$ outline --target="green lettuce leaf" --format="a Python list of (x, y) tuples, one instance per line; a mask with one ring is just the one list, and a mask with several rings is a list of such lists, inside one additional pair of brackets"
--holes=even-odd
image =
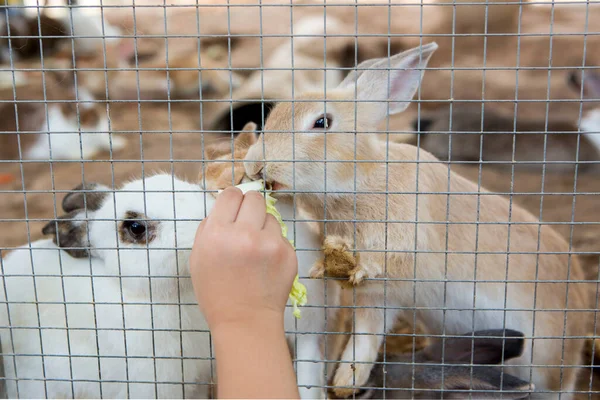
[[(266, 206), (267, 212), (275, 217), (281, 226), (282, 234), (288, 241), (288, 232), (287, 227), (283, 221), (281, 215), (275, 206), (277, 199), (271, 196), (269, 192), (265, 190), (264, 180), (256, 180), (235, 186), (240, 189), (244, 194), (252, 190), (266, 193), (265, 194), (266, 200)], [(307, 289), (303, 284), (299, 282), (299, 278), (296, 274), (289, 297), (294, 309), (293, 314), (297, 319), (301, 318), (301, 314), (299, 306), (304, 306), (307, 302)], [(293, 247), (294, 245), (293, 240), (289, 240)]]

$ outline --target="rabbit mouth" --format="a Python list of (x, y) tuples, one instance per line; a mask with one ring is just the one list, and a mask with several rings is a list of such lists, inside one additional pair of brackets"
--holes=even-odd
[(265, 183), (265, 188), (270, 191), (277, 191), (285, 189), (285, 186), (279, 182), (270, 180)]

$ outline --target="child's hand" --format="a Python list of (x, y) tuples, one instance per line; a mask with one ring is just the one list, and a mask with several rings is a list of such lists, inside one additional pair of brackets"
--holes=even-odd
[(297, 262), (295, 252), (291, 245), (282, 235), (280, 225), (272, 215), (266, 213), (265, 198), (257, 192), (249, 192), (244, 196), (239, 189), (231, 187), (223, 191), (218, 197), (213, 209), (209, 215), (200, 225), (198, 229), (190, 260), (192, 280), (198, 301), (211, 330), (228, 323), (243, 323), (260, 324), (267, 320), (283, 324), (283, 315), (293, 281), (297, 273)]

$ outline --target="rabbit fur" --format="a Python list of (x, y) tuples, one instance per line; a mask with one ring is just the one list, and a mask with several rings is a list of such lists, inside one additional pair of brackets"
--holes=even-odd
[[(437, 47), (434, 42), (381, 60), (370, 60), (360, 65), (336, 88), (325, 93), (311, 92), (298, 95), (293, 106), (286, 102), (276, 105), (269, 115), (259, 141), (249, 149), (244, 162), (246, 173), (253, 179), (263, 177), (277, 191), (276, 196), (287, 197), (293, 185), (297, 205), (316, 220), (327, 220), (324, 252), (339, 257), (321, 260), (311, 270), (312, 278), (327, 276), (340, 279), (342, 285), (356, 289), (355, 333), (346, 345), (333, 380), (336, 396), (347, 397), (366, 384), (383, 338), (400, 314), (414, 312), (432, 334), (458, 334), (471, 330), (494, 329), (499, 324), (523, 332), (527, 338), (523, 355), (511, 361), (507, 373), (529, 380), (530, 366), (537, 391), (564, 391), (562, 398), (571, 398), (578, 370), (571, 368), (561, 370), (560, 365), (579, 365), (584, 341), (577, 338), (560, 340), (587, 331), (589, 316), (586, 312), (554, 313), (554, 309), (578, 310), (591, 308), (591, 301), (581, 268), (565, 240), (549, 226), (541, 226), (533, 215), (505, 199), (491, 193), (453, 172), (430, 153), (411, 145), (393, 144), (387, 149), (372, 131), (386, 116), (405, 110), (419, 87), (427, 62)], [(364, 280), (383, 277), (387, 280)]]
[[(378, 360), (381, 364), (375, 366), (368, 381), (366, 390), (356, 398), (385, 398), (396, 398), (431, 399), (442, 398), (468, 398), (487, 399), (492, 398), (515, 399), (528, 398), (534, 387), (527, 382), (502, 371), (500, 367), (491, 366), (503, 363), (522, 354), (525, 341), (521, 332), (508, 329), (493, 329), (454, 336), (433, 342), (423, 349), (414, 353), (392, 355)], [(471, 391), (471, 386), (475, 387), (481, 391)]]
[(555, 172), (572, 173), (577, 165), (579, 171), (584, 171), (593, 166), (593, 162), (600, 160), (599, 150), (588, 135), (580, 135), (576, 125), (572, 121), (559, 119), (538, 120), (514, 119), (510, 116), (501, 114), (492, 109), (482, 111), (481, 105), (465, 103), (459, 103), (428, 113), (422, 113), (420, 119), (414, 121), (414, 129), (420, 133), (419, 145), (442, 161), (466, 161), (487, 163), (495, 168), (514, 167), (516, 171), (522, 169)]
[[(309, 279), (309, 270), (316, 261), (322, 257), (321, 248), (322, 240), (317, 228), (310, 222), (302, 221), (302, 216), (295, 212), (293, 202), (286, 199), (277, 202), (276, 206), (288, 228), (288, 238), (294, 241), (297, 251), (299, 280), (306, 286), (308, 294), (308, 305), (301, 309), (302, 315), (300, 319), (295, 318), (290, 309), (286, 309), (285, 318), (285, 328), (290, 346), (295, 349), (297, 365), (297, 378), (301, 399), (326, 398), (325, 381), (326, 364), (329, 366), (328, 376), (332, 371), (332, 365), (324, 362), (331, 357), (325, 355), (325, 349), (329, 354), (332, 350), (325, 347), (325, 336), (320, 333), (334, 331), (334, 323), (340, 296), (340, 286), (333, 281)], [(220, 146), (206, 149), (204, 158), (208, 161), (200, 174), (200, 182), (209, 190), (221, 190), (229, 186), (239, 184), (250, 180), (244, 172), (243, 159), (250, 146), (257, 143), (256, 123), (248, 123), (234, 140), (233, 149), (230, 141), (223, 142)]]
[[(577, 121), (549, 115), (547, 120), (529, 120), (520, 115), (515, 120), (513, 116), (505, 115), (493, 109), (482, 109), (481, 105), (469, 103), (457, 103), (449, 107), (445, 107), (430, 113), (423, 112), (420, 119), (414, 121), (414, 128), (420, 132), (420, 146), (441, 160), (446, 161), (506, 161), (508, 166), (513, 166), (512, 161), (517, 162), (515, 168), (541, 169), (544, 165), (547, 171), (558, 171), (572, 173), (577, 164), (580, 171), (592, 166), (591, 162), (600, 160), (600, 109), (595, 109), (584, 113), (578, 128)], [(583, 86), (581, 73), (573, 71), (568, 77), (569, 85), (587, 100), (600, 98), (600, 75), (592, 70), (586, 71)], [(497, 167), (503, 164), (492, 164)]]
[(54, 11), (64, 11), (60, 17), (53, 17), (48, 15), (48, 9), (44, 8), (40, 9), (36, 12), (17, 14), (10, 14), (0, 19), (0, 63), (9, 64), (16, 61), (31, 60), (40, 61), (42, 57), (48, 57), (67, 52), (71, 57), (89, 56), (102, 51), (104, 43), (114, 41), (114, 37), (119, 36), (121, 31), (103, 20), (99, 9), (95, 11), (92, 7), (80, 8), (65, 7), (62, 10), (58, 8)]
[[(81, 84), (75, 85), (75, 78), (72, 71), (61, 71), (57, 69), (45, 71), (43, 76), (32, 73), (25, 76), (24, 81), (13, 90), (12, 86), (0, 89), (0, 98), (7, 101), (0, 104), (0, 111), (3, 117), (0, 126), (2, 144), (0, 154), (5, 159), (82, 159), (90, 159), (102, 151), (117, 151), (123, 148), (126, 143), (122, 137), (113, 137), (109, 132), (109, 123), (106, 109), (96, 103), (96, 98)], [(53, 67), (64, 68), (59, 62)]]
[(569, 77), (569, 82), (585, 100), (592, 100), (589, 102), (596, 106), (594, 109), (590, 110), (583, 115), (580, 125), (581, 132), (586, 132), (584, 135), (597, 151), (600, 151), (600, 71), (596, 69), (591, 70), (585, 70), (585, 72), (573, 71)]
[[(211, 350), (206, 322), (197, 305), (191, 282), (189, 278), (188, 259), (198, 225), (215, 201), (197, 185), (184, 182), (165, 173), (127, 183), (116, 193), (101, 185), (89, 184), (79, 187), (64, 199), (63, 208), (68, 214), (48, 224), (43, 232), (53, 236), (16, 249), (2, 258), (3, 280), (1, 321), (3, 328), (0, 333), (3, 348), (9, 398), (134, 398), (208, 398), (211, 379)], [(146, 233), (136, 234), (132, 223), (143, 225)]]

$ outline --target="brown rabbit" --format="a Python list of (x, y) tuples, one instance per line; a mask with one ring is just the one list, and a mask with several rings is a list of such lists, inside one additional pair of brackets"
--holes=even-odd
[(366, 384), (383, 338), (400, 314), (413, 312), (432, 334), (458, 334), (471, 330), (494, 329), (500, 325), (523, 332), (527, 338), (523, 355), (511, 361), (507, 371), (522, 379), (532, 380), (538, 390), (563, 392), (562, 398), (570, 399), (576, 376), (575, 366), (581, 362), (583, 339), (576, 337), (586, 332), (589, 316), (581, 310), (592, 308), (579, 261), (571, 255), (568, 243), (551, 227), (543, 225), (529, 212), (459, 176), (428, 152), (406, 144), (390, 145), (389, 152), (373, 131), (389, 115), (405, 110), (418, 88), (428, 61), (438, 46), (434, 42), (382, 60), (361, 65), (336, 88), (323, 93), (311, 92), (296, 96), (294, 103), (279, 103), (270, 113), (258, 143), (251, 147), (245, 159), (245, 170), (251, 178), (263, 177), (283, 197), (295, 193), (297, 205), (319, 221), (326, 221), (325, 254), (346, 255), (346, 263), (319, 261), (310, 272), (313, 277), (337, 277), (345, 287), (355, 287), (356, 293), (354, 334), (346, 346), (333, 380), (337, 396), (347, 396)]
[[(424, 349), (415, 353), (414, 358), (412, 353), (390, 356), (378, 360), (381, 364), (375, 365), (367, 384), (368, 388), (356, 398), (385, 398), (395, 398), (432, 399), (442, 397), (447, 399), (466, 398), (488, 399), (492, 398), (515, 399), (527, 398), (534, 389), (529, 383), (502, 371), (501, 367), (495, 367), (490, 365), (500, 364), (521, 355), (524, 348), (524, 335), (519, 331), (499, 329), (495, 330), (478, 331), (437, 341), (429, 345)], [(471, 391), (471, 386), (477, 386), (475, 390)]]
[(513, 118), (486, 107), (483, 112), (480, 104), (466, 103), (456, 103), (449, 107), (445, 107), (433, 113), (422, 113), (423, 117), (414, 123), (414, 128), (420, 132), (420, 146), (443, 161), (478, 161), (489, 162), (495, 167), (511, 167), (541, 170), (545, 166), (547, 171), (572, 172), (577, 164), (580, 171), (595, 165), (591, 162), (600, 160), (600, 153), (584, 135), (580, 135), (574, 121), (549, 119), (547, 126), (544, 120), (535, 121), (517, 117), (516, 124)]

